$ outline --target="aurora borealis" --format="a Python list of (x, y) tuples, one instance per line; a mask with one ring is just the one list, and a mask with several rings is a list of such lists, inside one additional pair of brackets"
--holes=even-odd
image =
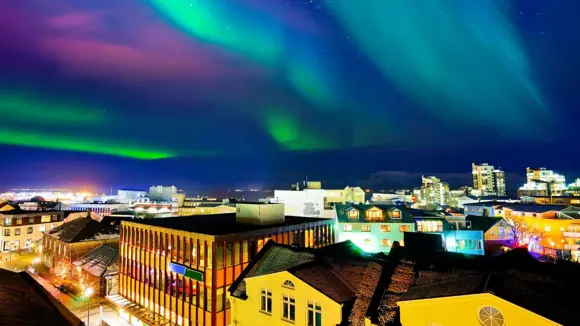
[(1, 147), (47, 150), (57, 158), (61, 150), (82, 155), (101, 155), (140, 160), (183, 158), (215, 158), (239, 155), (268, 157), (295, 152), (318, 152), (378, 148), (387, 162), (389, 149), (422, 150), (426, 148), (460, 149), (501, 144), (539, 144), (560, 143), (571, 136), (580, 115), (573, 85), (580, 84), (577, 74), (580, 49), (577, 23), (572, 14), (580, 5), (573, 1), (482, 0), (478, 1), (446, 0), (169, 0), (117, 1), (29, 0), (0, 2), (0, 143)]

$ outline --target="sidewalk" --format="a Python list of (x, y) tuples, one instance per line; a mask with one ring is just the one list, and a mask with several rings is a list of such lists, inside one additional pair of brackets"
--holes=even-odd
[(41, 285), (55, 298), (64, 305), (71, 311), (77, 309), (81, 307), (86, 306), (86, 302), (80, 301), (76, 301), (70, 296), (62, 292), (54, 286), (47, 280), (41, 276), (33, 274), (29, 272), (30, 275)]

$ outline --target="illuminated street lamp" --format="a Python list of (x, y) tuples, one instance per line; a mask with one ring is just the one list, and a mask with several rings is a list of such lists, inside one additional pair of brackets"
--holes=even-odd
[(93, 288), (89, 287), (84, 290), (84, 296), (88, 299), (87, 308), (87, 326), (91, 325), (90, 324), (90, 299), (93, 293)]

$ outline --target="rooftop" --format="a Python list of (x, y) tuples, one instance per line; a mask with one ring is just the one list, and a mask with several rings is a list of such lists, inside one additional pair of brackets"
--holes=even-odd
[(130, 222), (146, 225), (161, 227), (208, 235), (222, 235), (254, 231), (279, 227), (298, 225), (308, 223), (318, 223), (324, 221), (332, 221), (332, 219), (314, 218), (291, 216), (286, 216), (284, 223), (266, 224), (262, 225), (252, 224), (244, 224), (236, 222), (236, 213), (228, 213), (224, 214), (197, 215), (189, 216), (184, 216), (131, 220)]
[(81, 217), (65, 223), (49, 231), (48, 234), (53, 237), (61, 241), (68, 243), (73, 243), (87, 241), (93, 241), (119, 238), (119, 220), (117, 219), (105, 217), (101, 222), (96, 221), (88, 217)]
[(29, 215), (33, 214), (40, 215), (44, 214), (61, 213), (64, 211), (60, 210), (43, 210), (39, 211), (23, 210), (19, 208), (15, 208), (15, 209), (3, 211), (0, 211), (0, 215)]
[(5, 326), (35, 326), (39, 325), (54, 326), (81, 326), (82, 322), (49, 294), (26, 272), (16, 273), (6, 270), (0, 269), (0, 300), (3, 304), (5, 309), (0, 314), (0, 325)]
[[(364, 223), (373, 222), (367, 220), (365, 214), (369, 209), (378, 208), (383, 212), (383, 221), (375, 221), (378, 223), (413, 223), (409, 210), (406, 207), (402, 206), (383, 204), (352, 204), (336, 204), (335, 206), (338, 222), (359, 222)], [(391, 218), (388, 213), (394, 211), (401, 211), (401, 218)], [(348, 212), (354, 209), (358, 211), (359, 213), (357, 218), (353, 218), (348, 215)]]
[(118, 257), (119, 249), (118, 245), (102, 245), (95, 248), (83, 256), (74, 261), (73, 264), (80, 267), (84, 270), (93, 275), (99, 277), (106, 275), (109, 271), (114, 270), (118, 267)]

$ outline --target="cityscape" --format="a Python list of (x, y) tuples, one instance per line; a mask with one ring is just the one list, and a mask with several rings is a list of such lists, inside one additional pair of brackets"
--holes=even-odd
[(580, 170), (577, 140), (580, 74), (580, 2), (569, 0), (99, 0), (0, 1), (0, 172), (0, 298), (5, 308), (0, 313), (0, 326), (580, 326), (580, 184)]

